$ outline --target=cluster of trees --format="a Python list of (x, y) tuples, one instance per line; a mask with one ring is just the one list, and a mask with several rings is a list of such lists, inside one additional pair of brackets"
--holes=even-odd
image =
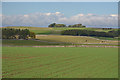
[(73, 25), (69, 25), (68, 27), (77, 27), (84, 28), (87, 27), (82, 25), (82, 24), (77, 24)]
[(66, 27), (66, 25), (64, 24), (58, 24), (54, 23), (52, 24), (51, 24), (47, 27)]
[(67, 35), (80, 36), (89, 36), (102, 37), (109, 37), (113, 38), (114, 37), (118, 37), (119, 35), (118, 36), (119, 31), (115, 31), (103, 32), (94, 31), (86, 30), (81, 30), (76, 29), (72, 30), (65, 30), (60, 33), (63, 35)]
[(113, 28), (101, 28), (104, 30), (111, 30)]
[(59, 24), (53, 23), (48, 26), (49, 27), (74, 27), (85, 28), (86, 26), (81, 25), (83, 24), (78, 24), (66, 26), (65, 24)]
[(2, 28), (2, 39), (30, 39), (28, 38), (34, 39), (35, 37), (35, 33), (33, 32), (31, 32), (27, 29), (21, 29), (23, 30), (19, 29), (7, 28)]

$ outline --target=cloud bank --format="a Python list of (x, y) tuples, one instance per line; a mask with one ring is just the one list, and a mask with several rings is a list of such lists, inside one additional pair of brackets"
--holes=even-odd
[[(54, 12), (56, 13), (36, 13), (21, 15), (13, 15), (15, 16), (11, 15), (11, 16), (6, 15), (2, 15), (2, 25), (5, 26), (15, 25), (22, 26), (43, 26), (41, 27), (47, 26), (52, 23), (54, 22), (57, 23), (62, 23), (67, 25), (76, 24), (80, 23), (86, 26), (94, 26), (92, 27), (97, 26), (112, 27), (117, 27), (118, 25), (118, 15), (114, 14), (107, 15), (103, 15), (89, 14), (79, 14), (69, 17), (65, 17), (65, 15), (59, 12)], [(1, 18), (1, 14), (0, 16)]]

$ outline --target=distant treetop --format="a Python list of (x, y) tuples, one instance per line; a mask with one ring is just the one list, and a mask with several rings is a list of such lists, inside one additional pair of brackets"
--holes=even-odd
[(83, 26), (82, 24), (76, 24), (67, 26), (64, 24), (59, 24), (53, 23), (48, 26), (49, 27), (74, 27), (85, 28), (87, 26)]
[(67, 27), (75, 27), (84, 28), (87, 27), (82, 25), (82, 24), (73, 24), (75, 25), (70, 25)]

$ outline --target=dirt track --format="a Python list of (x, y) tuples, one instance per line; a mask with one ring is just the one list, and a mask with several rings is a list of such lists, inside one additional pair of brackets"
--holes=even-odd
[(5, 46), (8, 47), (37, 47), (35, 48), (40, 47), (98, 47), (109, 48), (107, 47), (112, 48), (120, 48), (120, 47), (116, 46), (102, 46), (90, 45), (70, 45), (68, 46)]

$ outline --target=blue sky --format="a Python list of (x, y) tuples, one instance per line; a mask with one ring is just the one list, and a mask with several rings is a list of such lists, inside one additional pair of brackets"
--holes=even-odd
[(2, 0), (2, 2), (118, 2), (120, 0)]
[(3, 24), (3, 26), (9, 26), (13, 25), (22, 26), (36, 26), (40, 27), (43, 26), (47, 26), (52, 23), (54, 22), (59, 23), (63, 23), (68, 25), (71, 24), (76, 24), (80, 23), (85, 25), (86, 26), (96, 26), (107, 27), (105, 26), (116, 27), (117, 25), (117, 19), (118, 7), (118, 3), (116, 2), (3, 2), (2, 5)]
[(7, 15), (11, 15), (26, 14), (38, 12), (46, 13), (49, 12), (60, 12), (64, 14), (66, 16), (71, 16), (79, 13), (88, 14), (86, 13), (101, 14), (117, 14), (117, 10), (118, 8), (117, 4), (119, 3), (115, 2), (3, 2), (3, 14)]

